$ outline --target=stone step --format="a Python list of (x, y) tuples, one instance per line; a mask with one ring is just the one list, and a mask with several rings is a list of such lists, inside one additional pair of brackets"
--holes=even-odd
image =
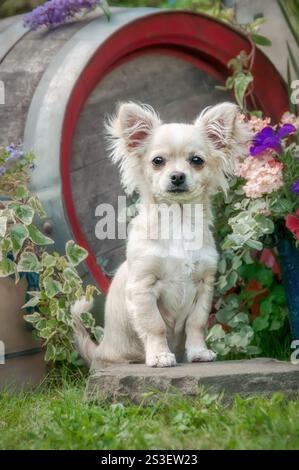
[(229, 398), (237, 394), (244, 396), (259, 394), (265, 394), (269, 395), (274, 392), (282, 392), (289, 396), (294, 396), (299, 393), (299, 366), (291, 363), (268, 358), (259, 358), (248, 360), (221, 361), (212, 363), (204, 363), (180, 364), (175, 367), (167, 368), (150, 368), (142, 364), (119, 364), (96, 370), (91, 373), (86, 388), (86, 396), (88, 400), (106, 399), (110, 401), (117, 402), (128, 399), (138, 403), (161, 396), (160, 392), (177, 393), (184, 396), (195, 396), (199, 394), (202, 387), (213, 393), (223, 393), (225, 398)]

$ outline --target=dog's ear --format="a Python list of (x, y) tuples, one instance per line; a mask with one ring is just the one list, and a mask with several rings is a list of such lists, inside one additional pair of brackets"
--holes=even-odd
[(225, 176), (230, 176), (234, 174), (235, 167), (238, 157), (242, 157), (248, 150), (248, 145), (252, 137), (251, 133), (247, 125), (244, 121), (240, 113), (239, 107), (232, 103), (226, 102), (215, 106), (207, 108), (201, 113), (194, 123), (198, 128), (207, 143), (210, 150), (211, 160), (211, 165), (214, 165), (215, 177), (218, 181), (219, 186), (226, 192), (228, 186)]
[(239, 109), (237, 105), (227, 102), (211, 107), (205, 109), (196, 120), (194, 124), (201, 128), (212, 145), (218, 150), (229, 149), (232, 144), (239, 140), (241, 142), (249, 136), (243, 136), (240, 127), (240, 123), (237, 118), (239, 113)]
[(107, 138), (108, 136), (110, 154), (113, 162), (119, 164), (121, 175), (122, 183), (128, 194), (130, 194), (141, 186), (143, 178), (141, 164), (141, 159), (135, 157), (140, 157), (146, 150), (154, 131), (161, 123), (160, 119), (153, 109), (147, 105), (139, 105), (132, 102), (120, 104), (116, 116), (112, 117), (106, 124)]
[(154, 130), (161, 122), (158, 116), (150, 106), (146, 105), (139, 105), (132, 102), (120, 104), (116, 117), (110, 121), (109, 128), (113, 138), (121, 139), (124, 146), (128, 152), (138, 153), (144, 150)]

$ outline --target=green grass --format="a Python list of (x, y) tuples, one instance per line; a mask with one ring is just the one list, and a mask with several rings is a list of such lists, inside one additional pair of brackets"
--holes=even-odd
[(280, 394), (274, 394), (271, 399), (256, 397), (245, 399), (236, 397), (231, 405), (225, 404), (218, 398), (203, 394), (199, 398), (191, 400), (174, 399), (164, 396), (156, 403), (150, 406), (144, 406), (102, 403), (101, 405), (91, 404), (84, 401), (84, 384), (85, 380), (82, 376), (79, 380), (65, 380), (59, 384), (48, 381), (34, 392), (15, 395), (5, 392), (0, 395), (0, 449), (181, 449), (299, 449), (299, 399), (289, 401)]

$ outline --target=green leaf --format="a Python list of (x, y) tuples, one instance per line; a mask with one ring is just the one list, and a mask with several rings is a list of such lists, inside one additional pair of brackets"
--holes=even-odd
[(221, 325), (217, 324), (210, 329), (208, 334), (207, 336), (207, 340), (209, 339), (215, 341), (213, 340), (218, 340), (223, 339), (226, 335)]
[(261, 46), (271, 46), (272, 44), (271, 40), (266, 37), (256, 33), (252, 33), (251, 38), (252, 36), (253, 41), (257, 44)]
[(30, 314), (24, 315), (24, 317), (25, 321), (34, 325), (36, 323), (41, 319), (41, 317), (40, 313), (36, 312), (32, 313), (34, 314)]
[(56, 350), (55, 346), (51, 343), (50, 342), (47, 346), (46, 352), (45, 355), (45, 360), (46, 362), (55, 361), (56, 355)]
[(90, 328), (94, 326), (95, 322), (95, 320), (93, 316), (90, 312), (83, 312), (81, 315), (81, 319), (83, 324), (88, 328)]
[(13, 262), (9, 259), (5, 257), (0, 262), (0, 278), (5, 277), (7, 277), (14, 273), (15, 270), (15, 266)]
[(51, 245), (49, 244), (54, 244), (54, 241), (50, 238), (46, 236), (39, 230), (33, 225), (32, 224), (28, 226), (29, 236), (32, 242), (40, 246)]
[(74, 241), (71, 240), (66, 243), (66, 254), (69, 261), (73, 266), (76, 266), (82, 262), (88, 256), (88, 252), (83, 248), (76, 244)]
[(47, 277), (47, 278), (43, 280), (43, 286), (45, 290), (46, 294), (49, 298), (52, 298), (59, 293), (62, 292), (62, 286), (60, 282), (56, 280), (51, 277)]
[(243, 324), (247, 324), (249, 323), (249, 319), (247, 314), (243, 313), (237, 313), (228, 323), (228, 325), (233, 328), (237, 326), (239, 326)]
[(41, 203), (39, 199), (36, 195), (32, 195), (28, 201), (28, 203), (38, 215), (41, 218), (45, 218), (46, 216), (46, 212), (45, 212)]
[(218, 265), (218, 269), (221, 274), (224, 274), (226, 270), (226, 262), (225, 258), (222, 258), (219, 263)]
[(255, 319), (252, 325), (255, 332), (258, 332), (267, 329), (269, 326), (269, 315), (261, 315)]
[(63, 275), (65, 279), (66, 280), (70, 282), (77, 282), (82, 283), (82, 281), (80, 277), (77, 272), (73, 269), (69, 267), (68, 267), (63, 271)]
[(13, 210), (14, 213), (17, 218), (26, 225), (30, 225), (32, 222), (34, 215), (34, 211), (29, 205), (25, 204), (22, 205), (14, 203), (10, 203), (8, 207)]
[(250, 239), (246, 241), (246, 245), (250, 248), (255, 249), (259, 251), (261, 251), (263, 249), (263, 245), (262, 242), (255, 240)]
[(101, 3), (100, 7), (101, 5), (102, 10), (106, 17), (109, 22), (111, 18), (111, 14), (108, 2), (106, 1), (108, 0), (102, 0)]
[(92, 331), (92, 335), (93, 334), (95, 338), (98, 343), (100, 342), (102, 338), (104, 333), (104, 329), (103, 328), (99, 326), (95, 326)]
[(238, 275), (236, 271), (234, 271), (230, 273), (227, 278), (227, 282), (225, 288), (226, 292), (227, 291), (234, 287), (236, 284), (238, 280)]
[(235, 314), (235, 312), (229, 308), (226, 307), (226, 308), (221, 309), (217, 312), (216, 317), (219, 323), (222, 323), (227, 324), (232, 318)]
[(54, 267), (56, 265), (57, 259), (56, 257), (48, 253), (43, 253), (41, 262), (43, 267), (48, 268)]
[(8, 221), (7, 217), (1, 216), (0, 219), (0, 237), (5, 237), (7, 228), (7, 219)]
[(241, 108), (242, 110), (244, 107), (244, 97), (249, 85), (253, 81), (253, 77), (250, 72), (247, 74), (241, 73), (236, 76), (234, 83), (234, 91), (237, 102)]
[(39, 272), (41, 269), (41, 265), (37, 257), (34, 253), (28, 252), (24, 252), (26, 253), (22, 253), (19, 261), (17, 266), (18, 272)]
[(38, 305), (40, 301), (40, 297), (39, 296), (35, 296), (33, 297), (26, 303), (22, 306), (22, 310), (23, 309), (30, 307), (34, 307)]
[(28, 232), (27, 227), (21, 224), (16, 224), (11, 227), (10, 234), (14, 253), (17, 254), (21, 249), (25, 240), (26, 240), (28, 236)]
[(24, 186), (19, 186), (16, 191), (15, 194), (15, 198), (19, 200), (26, 200), (28, 198), (29, 194), (29, 190)]
[(234, 256), (232, 264), (232, 268), (235, 270), (236, 270), (242, 265), (242, 261), (240, 257)]

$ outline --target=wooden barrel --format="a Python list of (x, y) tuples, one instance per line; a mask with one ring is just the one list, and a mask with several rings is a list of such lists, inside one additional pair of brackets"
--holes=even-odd
[[(209, 17), (188, 12), (166, 11), (137, 8), (133, 9), (113, 9), (111, 22), (94, 13), (81, 20), (48, 31), (30, 32), (22, 28), (20, 17), (0, 25), (0, 79), (5, 83), (6, 103), (0, 109), (1, 145), (23, 140), (26, 148), (35, 150), (37, 158), (32, 184), (44, 204), (49, 220), (43, 227), (51, 230), (58, 249), (62, 250), (67, 239), (72, 238), (88, 249), (89, 255), (86, 264), (86, 273), (91, 274), (104, 293), (109, 286), (109, 278), (99, 261), (107, 258), (109, 272), (119, 265), (124, 256), (124, 240), (98, 240), (95, 235), (95, 207), (102, 202), (117, 204), (117, 197), (122, 194), (117, 171), (106, 157), (103, 123), (105, 115), (114, 112), (117, 101), (136, 100), (151, 104), (161, 115), (163, 119), (173, 121), (192, 120), (204, 107), (229, 98), (224, 92), (215, 89), (215, 85), (222, 84), (229, 73), (226, 63), (242, 50), (249, 51), (250, 45), (246, 37), (228, 26)], [(257, 49), (253, 71), (255, 78), (255, 100), (257, 105), (276, 120), (289, 107), (286, 91), (278, 72), (262, 52)]]
[(23, 278), (17, 285), (12, 278), (0, 279), (0, 297), (1, 301), (0, 306), (0, 390), (9, 388), (14, 390), (21, 389), (38, 385), (45, 377), (47, 372), (44, 360), (44, 353), (41, 347), (41, 343), (34, 339), (29, 324), (24, 322), (22, 307), (25, 303), (27, 283)]

